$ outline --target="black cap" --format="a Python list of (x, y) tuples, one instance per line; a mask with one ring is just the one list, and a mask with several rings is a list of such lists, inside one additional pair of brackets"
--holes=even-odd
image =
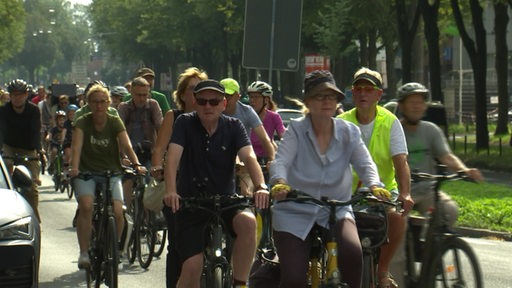
[(195, 86), (194, 93), (195, 94), (205, 90), (213, 90), (223, 94), (225, 94), (225, 89), (223, 85), (219, 82), (216, 80), (211, 79), (207, 79), (201, 81)]

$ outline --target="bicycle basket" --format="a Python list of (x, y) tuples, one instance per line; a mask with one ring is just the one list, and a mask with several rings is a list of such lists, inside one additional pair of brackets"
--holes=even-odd
[(381, 207), (375, 206), (360, 206), (354, 205), (354, 211), (356, 223), (360, 240), (362, 244), (363, 248), (374, 248), (378, 247), (387, 242), (387, 217), (385, 209)]

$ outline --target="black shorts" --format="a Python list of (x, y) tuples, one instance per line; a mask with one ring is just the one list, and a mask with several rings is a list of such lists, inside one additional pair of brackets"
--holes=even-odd
[[(208, 234), (208, 223), (211, 218), (211, 213), (201, 210), (194, 210), (180, 211), (174, 215), (175, 223), (176, 249), (178, 255), (181, 262), (182, 263), (189, 258), (204, 251)], [(222, 218), (232, 238), (236, 236), (233, 229), (232, 223), (235, 216), (243, 211), (243, 210), (234, 207), (233, 209), (227, 210), (222, 214)]]

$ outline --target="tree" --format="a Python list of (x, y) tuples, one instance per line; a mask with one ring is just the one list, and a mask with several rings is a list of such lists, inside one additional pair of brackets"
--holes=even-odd
[(0, 38), (0, 64), (14, 55), (21, 50), (24, 44), (25, 19), (26, 15), (23, 6), (23, 2), (20, 0), (14, 1), (0, 1), (0, 35), (3, 35)]
[(412, 49), (414, 41), (416, 35), (420, 17), (420, 5), (416, 4), (415, 8), (411, 8), (410, 11), (414, 11), (412, 14), (413, 16), (411, 20), (410, 17), (411, 13), (407, 13), (408, 7), (405, 0), (395, 0), (395, 8), (397, 19), (398, 34), (398, 38), (400, 42), (400, 47), (402, 51), (402, 79), (403, 83), (406, 83), (412, 81)]
[(444, 102), (444, 99), (441, 87), (441, 71), (439, 45), (438, 11), (439, 11), (440, 0), (419, 0), (419, 5), (423, 15), (425, 36), (427, 41), (429, 65), (429, 75), (432, 100)]
[(478, 0), (469, 0), (471, 15), (472, 26), (475, 34), (475, 41), (471, 39), (466, 29), (463, 19), (458, 0), (450, 0), (455, 20), (464, 46), (469, 56), (473, 71), (475, 87), (475, 103), (476, 125), (476, 149), (487, 149), (489, 146), (489, 140), (487, 124), (487, 95), (486, 91), (487, 61), (486, 34), (485, 28), (483, 24), (483, 10)]
[(495, 41), (496, 51), (495, 64), (497, 76), (498, 92), (498, 120), (495, 132), (496, 135), (508, 134), (508, 120), (509, 122), (508, 113), (509, 102), (508, 89), (508, 57), (507, 34), (507, 26), (509, 21), (507, 1), (498, 1), (500, 0), (494, 2), (495, 19), (494, 23)]

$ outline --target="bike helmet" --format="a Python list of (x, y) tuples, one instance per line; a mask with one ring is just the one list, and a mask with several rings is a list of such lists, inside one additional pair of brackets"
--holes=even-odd
[(414, 94), (419, 94), (424, 96), (426, 102), (427, 101), (429, 100), (429, 90), (423, 85), (419, 83), (414, 82), (410, 82), (405, 84), (398, 88), (397, 92), (398, 96), (398, 102), (402, 102), (407, 96)]
[(268, 97), (272, 97), (273, 94), (272, 87), (268, 84), (264, 82), (260, 81), (255, 81), (249, 85), (247, 91), (248, 93), (255, 92), (261, 93), (263, 96)]
[(9, 93), (18, 92), (28, 92), (29, 90), (29, 88), (27, 84), (24, 80), (20, 79), (16, 79), (9, 82), (8, 85), (7, 89)]
[(61, 116), (64, 117), (66, 117), (66, 112), (62, 110), (57, 110), (55, 113), (55, 117), (56, 119)]
[(127, 89), (123, 86), (115, 86), (111, 91), (111, 95), (115, 95), (123, 97), (127, 96), (129, 93)]
[(69, 104), (67, 108), (68, 111), (75, 111), (79, 109), (79, 107), (77, 105), (73, 104)]

